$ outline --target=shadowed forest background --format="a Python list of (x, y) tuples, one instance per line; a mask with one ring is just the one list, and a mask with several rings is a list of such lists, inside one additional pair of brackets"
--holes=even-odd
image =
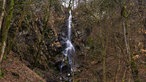
[[(73, 10), (72, 27), (72, 42), (76, 50), (73, 59), (75, 63), (75, 71), (72, 77), (73, 82), (146, 82), (146, 0), (79, 0), (78, 7)], [(60, 76), (66, 76), (64, 75), (60, 75), (59, 70), (59, 64), (62, 59), (62, 52), (64, 47), (61, 43), (61, 38), (65, 36), (67, 25), (66, 23), (69, 15), (68, 12), (69, 8), (65, 8), (61, 3), (61, 0), (0, 0), (0, 82), (60, 82)], [(63, 68), (63, 73), (66, 74), (67, 68)], [(67, 80), (62, 82), (68, 82)], [(24, 75), (24, 70), (26, 71)]]

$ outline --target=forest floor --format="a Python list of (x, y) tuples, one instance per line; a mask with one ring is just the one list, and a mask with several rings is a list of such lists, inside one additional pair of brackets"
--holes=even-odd
[[(15, 53), (11, 52), (10, 53), (5, 59), (4, 57), (4, 59), (1, 66), (2, 70), (2, 72), (5, 74), (2, 76), (0, 76), (0, 82), (46, 82), (46, 79), (45, 81), (44, 77), (39, 76), (39, 75), (28, 67), (25, 63), (21, 61), (19, 57), (16, 57)], [(139, 77), (141, 81), (141, 82), (145, 82), (146, 80), (146, 64), (141, 64), (139, 63), (138, 65)], [(89, 71), (86, 70), (86, 72), (82, 72), (86, 75), (86, 74), (90, 75), (91, 71), (94, 71), (89, 69)], [(93, 68), (98, 69), (95, 67), (97, 67), (96, 65), (92, 65), (90, 68), (92, 69)], [(75, 81), (76, 82), (77, 79), (79, 79), (79, 77), (77, 77), (76, 76)], [(57, 81), (52, 81), (51, 79), (51, 82), (59, 82)], [(140, 58), (139, 60), (141, 61), (144, 60)], [(78, 81), (81, 82), (85, 82), (83, 81)], [(132, 81), (134, 80), (130, 81), (130, 82), (134, 82)], [(53, 80), (55, 78), (54, 76)], [(50, 71), (49, 74), (51, 73)], [(51, 77), (50, 75), (49, 78)], [(142, 58), (144, 58), (143, 56)], [(87, 78), (86, 76), (85, 78)], [(90, 80), (88, 81), (90, 82)], [(50, 82), (49, 80), (48, 82)], [(109, 82), (111, 82), (110, 80)], [(99, 67), (98, 68), (99, 70)]]
[(22, 62), (20, 60), (17, 56), (16, 58), (15, 55), (11, 52), (6, 59), (3, 60), (5, 61), (3, 61), (1, 66), (2, 68), (2, 72), (5, 74), (0, 78), (0, 82), (46, 82), (45, 80), (29, 68)]

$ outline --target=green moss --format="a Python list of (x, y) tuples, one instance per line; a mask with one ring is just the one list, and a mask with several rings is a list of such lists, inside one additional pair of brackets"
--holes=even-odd
[(94, 43), (94, 41), (92, 37), (88, 37), (87, 41), (87, 45), (90, 47), (93, 47)]
[(9, 29), (10, 28), (11, 20), (13, 16), (13, 10), (14, 6), (13, 8), (14, 4), (14, 0), (11, 0), (10, 7), (9, 11), (10, 11), (6, 18), (6, 24), (4, 25), (7, 25), (3, 28), (2, 35), (2, 42), (6, 41)]
[(129, 13), (127, 9), (127, 6), (123, 6), (122, 10), (121, 11), (121, 16), (124, 16), (122, 17), (127, 18), (129, 15)]
[[(11, 0), (10, 7), (9, 11), (7, 17), (6, 15), (5, 27), (3, 27), (2, 32), (2, 47), (3, 47), (7, 40), (9, 29), (11, 25), (11, 20), (13, 16), (14, 2), (14, 0)], [(2, 53), (2, 55), (3, 55), (3, 54)]]
[(0, 78), (3, 78), (4, 77), (4, 73), (2, 69), (0, 69)]
[(4, 54), (3, 60), (6, 60), (7, 58), (6, 54), (5, 56)]

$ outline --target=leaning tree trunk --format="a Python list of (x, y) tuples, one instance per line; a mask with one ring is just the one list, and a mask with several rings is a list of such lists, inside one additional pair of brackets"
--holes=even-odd
[(130, 65), (129, 64), (130, 68), (130, 72), (131, 71), (134, 82), (140, 82), (138, 71), (138, 70), (137, 66), (135, 62), (132, 58), (132, 55), (130, 51), (130, 48), (127, 37), (127, 33), (126, 35), (127, 31), (126, 26), (127, 26), (125, 20), (123, 23), (124, 37), (125, 44), (126, 50), (126, 52), (128, 56), (128, 61)]
[[(9, 11), (7, 17), (6, 15), (6, 19), (4, 27), (2, 29), (2, 44), (0, 54), (0, 64), (2, 61), (3, 57), (5, 53), (6, 45), (7, 38), (9, 29), (10, 28), (11, 20), (13, 16), (14, 2), (14, 0), (11, 0), (10, 3), (10, 7), (8, 11)], [(4, 1), (5, 1), (6, 0), (4, 0)]]
[(2, 12), (0, 18), (0, 32), (2, 27), (2, 23), (4, 16), (5, 10), (6, 0), (3, 0), (2, 8)]
[(138, 70), (136, 62), (132, 59), (132, 55), (133, 56), (130, 51), (130, 47), (127, 36), (128, 31), (127, 30), (127, 21), (125, 20), (127, 20), (129, 15), (128, 10), (126, 6), (126, 5), (123, 4), (122, 10), (121, 11), (121, 15), (123, 18), (123, 24), (122, 22), (123, 28), (123, 32), (125, 45), (126, 49), (126, 53), (128, 56), (128, 62), (130, 67), (129, 68), (130, 73), (131, 72), (134, 82), (140, 82), (139, 73), (138, 75)]

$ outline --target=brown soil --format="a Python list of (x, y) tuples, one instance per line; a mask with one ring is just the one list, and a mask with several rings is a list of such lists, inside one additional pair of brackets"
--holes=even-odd
[(0, 77), (0, 82), (46, 82), (43, 78), (38, 75), (30, 69), (22, 62), (21, 62), (17, 56), (16, 58), (12, 52), (11, 52), (6, 59), (3, 60), (5, 61), (3, 61), (1, 66), (4, 73), (4, 75), (1, 79)]

